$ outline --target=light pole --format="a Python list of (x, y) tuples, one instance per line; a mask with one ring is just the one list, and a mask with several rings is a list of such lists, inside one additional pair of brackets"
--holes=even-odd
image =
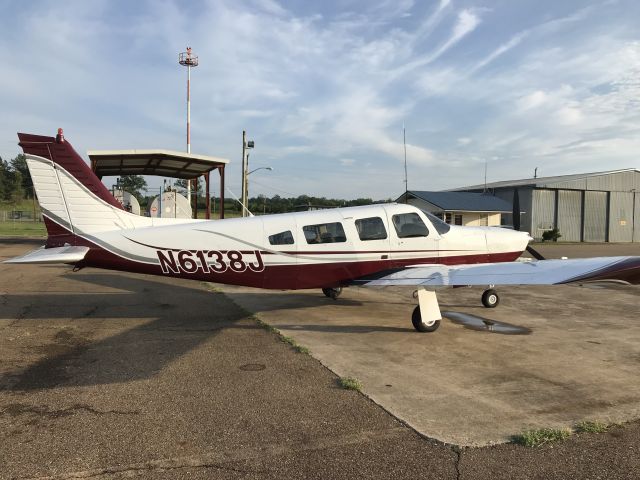
[(242, 216), (246, 218), (248, 210), (248, 197), (247, 195), (248, 191), (247, 187), (248, 165), (249, 149), (253, 149), (255, 145), (253, 140), (246, 141), (246, 132), (247, 131), (243, 130), (242, 161), (242, 175), (241, 198), (241, 204), (243, 205)]
[[(248, 176), (253, 173), (259, 170), (268, 170), (272, 172), (273, 168), (269, 166), (265, 167), (259, 167), (247, 172), (245, 178), (244, 182), (245, 186), (245, 192), (247, 204), (245, 205), (246, 209), (245, 211), (248, 211)], [(247, 161), (248, 159), (248, 154), (247, 156)], [(248, 162), (247, 164), (247, 169), (248, 167)]]
[[(191, 67), (195, 67), (199, 64), (197, 55), (192, 54), (192, 50), (191, 47), (187, 47), (187, 51), (179, 54), (179, 64), (183, 66), (187, 66), (188, 75), (187, 78), (187, 153), (191, 153), (190, 128), (190, 73)], [(187, 196), (190, 208), (191, 208), (191, 180), (187, 179)]]

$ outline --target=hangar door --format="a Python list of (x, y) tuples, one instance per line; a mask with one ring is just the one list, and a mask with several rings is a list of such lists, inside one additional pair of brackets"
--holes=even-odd
[(562, 236), (560, 241), (568, 241), (577, 242), (581, 241), (581, 204), (582, 196), (581, 191), (565, 190), (558, 191), (558, 205), (557, 228)]
[(585, 214), (584, 223), (584, 242), (606, 242), (606, 231), (607, 227), (606, 223), (607, 215), (607, 193), (596, 191), (585, 191), (585, 206), (584, 210)]
[(633, 192), (610, 192), (609, 239), (610, 242), (631, 242), (633, 239), (633, 218), (634, 196)]
[(555, 192), (552, 190), (533, 190), (532, 207), (532, 228), (531, 235), (535, 238), (540, 239), (544, 231), (554, 229)]

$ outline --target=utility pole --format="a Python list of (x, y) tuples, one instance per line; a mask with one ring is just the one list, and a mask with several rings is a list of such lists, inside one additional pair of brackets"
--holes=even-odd
[[(192, 50), (191, 47), (187, 47), (187, 51), (179, 54), (179, 64), (183, 66), (187, 66), (188, 75), (187, 76), (187, 153), (191, 153), (190, 128), (190, 73), (191, 67), (195, 67), (199, 64), (197, 55), (192, 54)], [(191, 193), (191, 179), (187, 179), (187, 198), (191, 209), (192, 204)]]
[(241, 193), (242, 217), (246, 217), (246, 201), (247, 203), (246, 194), (246, 175), (247, 171), (246, 152), (246, 132), (247, 131), (243, 130), (242, 135), (242, 170)]
[(249, 172), (248, 167), (249, 149), (253, 149), (255, 144), (252, 140), (246, 141), (246, 132), (247, 131), (243, 130), (242, 163), (242, 179), (241, 198), (241, 202), (243, 207), (242, 212), (242, 216), (244, 217), (248, 216), (248, 176)]

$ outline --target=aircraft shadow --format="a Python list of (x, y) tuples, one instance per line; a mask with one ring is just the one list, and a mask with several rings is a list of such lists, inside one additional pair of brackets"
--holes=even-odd
[(307, 325), (291, 324), (287, 325), (279, 324), (276, 327), (281, 330), (304, 331), (315, 332), (338, 333), (369, 333), (378, 332), (401, 333), (405, 334), (415, 330), (411, 327), (405, 328), (399, 327), (375, 325), (331, 325), (305, 324)]
[[(130, 382), (152, 377), (173, 361), (215, 336), (226, 327), (234, 327), (236, 321), (246, 317), (246, 313), (222, 295), (199, 289), (171, 283), (111, 274), (74, 274), (72, 279), (125, 290), (129, 293), (70, 293), (62, 295), (8, 295), (5, 304), (9, 309), (20, 311), (9, 328), (34, 328), (31, 337), (51, 330), (39, 324), (26, 324), (29, 320), (68, 319), (56, 332), (53, 338), (30, 340), (31, 345), (25, 345), (23, 351), (33, 350), (42, 355), (41, 359), (23, 369), (16, 368), (0, 377), (0, 390), (21, 391)], [(98, 338), (101, 332), (114, 329), (119, 332), (104, 338)]]

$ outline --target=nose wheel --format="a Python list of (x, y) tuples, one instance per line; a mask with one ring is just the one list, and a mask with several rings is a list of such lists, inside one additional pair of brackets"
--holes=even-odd
[(340, 295), (342, 292), (342, 287), (338, 287), (334, 288), (323, 288), (322, 291), (326, 297), (336, 300)]
[(489, 288), (483, 292), (481, 299), (484, 307), (489, 308), (495, 308), (499, 304), (500, 300), (498, 295), (495, 289)]
[(429, 321), (423, 321), (419, 305), (415, 307), (412, 316), (412, 323), (415, 329), (419, 332), (433, 332), (439, 328), (441, 320), (433, 319)]

